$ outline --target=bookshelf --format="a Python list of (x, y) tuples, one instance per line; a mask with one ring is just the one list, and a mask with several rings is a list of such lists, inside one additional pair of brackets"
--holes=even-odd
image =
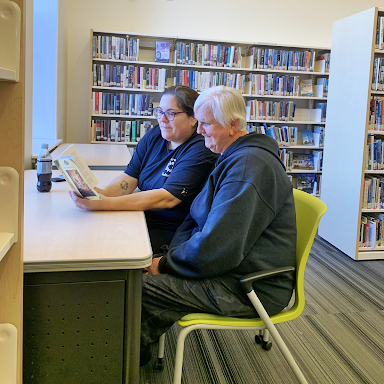
[(23, 344), (22, 335), (23, 313), (23, 259), (22, 255), (23, 227), (24, 133), (24, 90), (25, 86), (24, 75), (24, 50), (19, 50), (23, 46), (23, 25), (20, 20), (25, 16), (25, 2), (20, 0), (10, 1), (0, 0), (0, 98), (2, 106), (6, 104), (6, 108), (0, 108), (0, 243), (0, 373), (0, 381), (10, 383), (22, 383), (22, 356)]
[(20, 34), (21, 14), (20, 9), (17, 4), (11, 1), (0, 1), (1, 11), (2, 15), (5, 15), (1, 18), (0, 29), (0, 81), (7, 81), (18, 82), (19, 80), (20, 44)]
[(0, 201), (0, 210), (1, 214), (0, 223), (0, 261), (2, 260), (13, 244), (17, 242), (18, 236), (18, 214), (19, 176), (16, 170), (10, 167), (0, 167), (0, 192), (2, 197)]
[(375, 46), (377, 23), (378, 16), (384, 16), (384, 9), (372, 8), (337, 21), (333, 23), (332, 46), (332, 70), (330, 76), (331, 87), (328, 97), (327, 126), (327, 144), (324, 150), (322, 193), (321, 197), (328, 209), (319, 226), (319, 235), (353, 259), (358, 260), (384, 259), (384, 247), (380, 246), (374, 247), (362, 247), (360, 235), (362, 213), (370, 215), (377, 213), (384, 213), (384, 209), (372, 209), (362, 208), (363, 204), (365, 179), (376, 174), (379, 179), (384, 172), (380, 170), (368, 170), (368, 158), (369, 152), (368, 145), (371, 141), (371, 135), (379, 137), (384, 133), (370, 129), (369, 122), (371, 98), (378, 91), (372, 91), (373, 68), (376, 57), (384, 52), (376, 50)]
[[(129, 107), (132, 99), (141, 100), (148, 96), (153, 108), (157, 107), (164, 87), (179, 84), (187, 85), (200, 92), (209, 86), (220, 85), (230, 85), (241, 91), (247, 103), (256, 100), (265, 104), (275, 103), (274, 108), (287, 103), (295, 104), (295, 116), (293, 121), (284, 121), (280, 118), (269, 120), (247, 116), (250, 131), (258, 125), (296, 127), (297, 141), (283, 147), (293, 153), (311, 154), (313, 150), (322, 151), (324, 145), (302, 145), (301, 134), (302, 130), (313, 130), (315, 125), (321, 127), (323, 135), (325, 127), (325, 119), (321, 117), (320, 109), (316, 109), (318, 103), (326, 104), (329, 72), (329, 48), (279, 45), (254, 42), (246, 42), (206, 40), (173, 36), (160, 36), (126, 32), (91, 30), (90, 37), (91, 41), (89, 117), (89, 142), (97, 144), (110, 143), (127, 145), (134, 147), (138, 142), (126, 141), (114, 141), (108, 138), (101, 140), (101, 131), (118, 129), (122, 132), (130, 128), (132, 133), (132, 121), (136, 121), (136, 126), (142, 125), (144, 121), (156, 126), (157, 122), (149, 109), (147, 115), (134, 115)], [(161, 41), (169, 43), (169, 63), (156, 62), (156, 43)], [(300, 80), (307, 80), (311, 83), (313, 95), (300, 95)], [(296, 187), (297, 173), (315, 173), (319, 184), (321, 170), (300, 172), (290, 171), (291, 179)], [(145, 79), (150, 84), (149, 88), (139, 83), (144, 74), (139, 71), (143, 66), (148, 73)], [(270, 85), (275, 81), (275, 86), (264, 90), (255, 87), (268, 80)], [(113, 113), (108, 113), (111, 104), (116, 103), (115, 94), (121, 107)], [(120, 86), (113, 86), (113, 68), (116, 68), (116, 78), (120, 78)], [(120, 128), (110, 127), (110, 120), (121, 120)], [(117, 36), (120, 40), (119, 55), (116, 56), (116, 45), (113, 41)], [(163, 78), (156, 83), (152, 81), (155, 71)], [(285, 92), (294, 85), (296, 92)], [(325, 85), (318, 84), (320, 77)], [(111, 97), (103, 94), (113, 94), (114, 102)], [(314, 194), (319, 194), (318, 187)], [(127, 108), (121, 108), (122, 103)]]

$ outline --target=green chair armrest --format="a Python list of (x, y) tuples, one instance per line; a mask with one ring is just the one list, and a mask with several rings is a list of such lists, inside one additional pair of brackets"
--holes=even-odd
[(244, 276), (240, 279), (240, 282), (243, 288), (246, 293), (250, 293), (253, 289), (252, 285), (254, 281), (260, 280), (264, 278), (269, 277), (288, 272), (292, 272), (295, 271), (295, 267), (289, 266), (287, 267), (281, 267), (262, 271), (251, 273)]

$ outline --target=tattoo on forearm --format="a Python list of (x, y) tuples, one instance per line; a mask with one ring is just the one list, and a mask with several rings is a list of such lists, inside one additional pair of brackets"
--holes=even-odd
[(122, 190), (122, 193), (123, 195), (128, 194), (128, 183), (126, 181), (122, 181), (120, 185)]

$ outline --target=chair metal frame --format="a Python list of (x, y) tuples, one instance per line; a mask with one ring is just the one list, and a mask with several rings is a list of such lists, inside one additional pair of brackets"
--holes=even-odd
[[(321, 218), (327, 209), (325, 204), (317, 198), (302, 191), (294, 189), (294, 194), (296, 214), (297, 238), (296, 255), (296, 267), (283, 267), (249, 274), (243, 277), (240, 281), (246, 293), (261, 318), (249, 319), (226, 317), (203, 313), (194, 313), (185, 316), (177, 322), (183, 327), (178, 336), (176, 352), (174, 376), (174, 384), (181, 384), (184, 345), (186, 336), (195, 329), (224, 329), (247, 330), (254, 329), (259, 331), (263, 336), (263, 348), (269, 350), (271, 345), (265, 347), (270, 333), (276, 342), (285, 358), (301, 384), (308, 384), (304, 376), (280, 335), (274, 324), (292, 320), (298, 317), (303, 311), (305, 302), (304, 291), (304, 271), (311, 247)], [(290, 272), (296, 270), (295, 299), (293, 306), (285, 309), (277, 315), (269, 317), (262, 304), (253, 289), (252, 285), (255, 281), (283, 273)], [(163, 366), (165, 334), (159, 338), (159, 348), (157, 366), (160, 370)]]

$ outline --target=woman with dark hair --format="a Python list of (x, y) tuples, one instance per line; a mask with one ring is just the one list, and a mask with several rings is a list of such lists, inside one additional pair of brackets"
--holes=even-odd
[[(194, 105), (199, 93), (188, 87), (179, 85), (165, 89), (161, 96), (159, 107), (153, 111), (158, 120), (158, 125), (148, 131), (140, 140), (133, 156), (124, 173), (113, 180), (106, 188), (96, 190), (101, 194), (102, 200), (89, 200), (78, 197), (74, 192), (70, 192), (71, 196), (77, 207), (88, 210), (120, 210), (145, 211), (146, 219), (152, 246), (153, 253), (159, 253), (162, 245), (169, 244), (176, 230), (187, 215), (191, 204), (194, 198), (200, 191), (218, 156), (205, 147), (203, 137), (197, 134), (197, 121), (194, 115)], [(141, 193), (132, 193), (138, 187)]]

